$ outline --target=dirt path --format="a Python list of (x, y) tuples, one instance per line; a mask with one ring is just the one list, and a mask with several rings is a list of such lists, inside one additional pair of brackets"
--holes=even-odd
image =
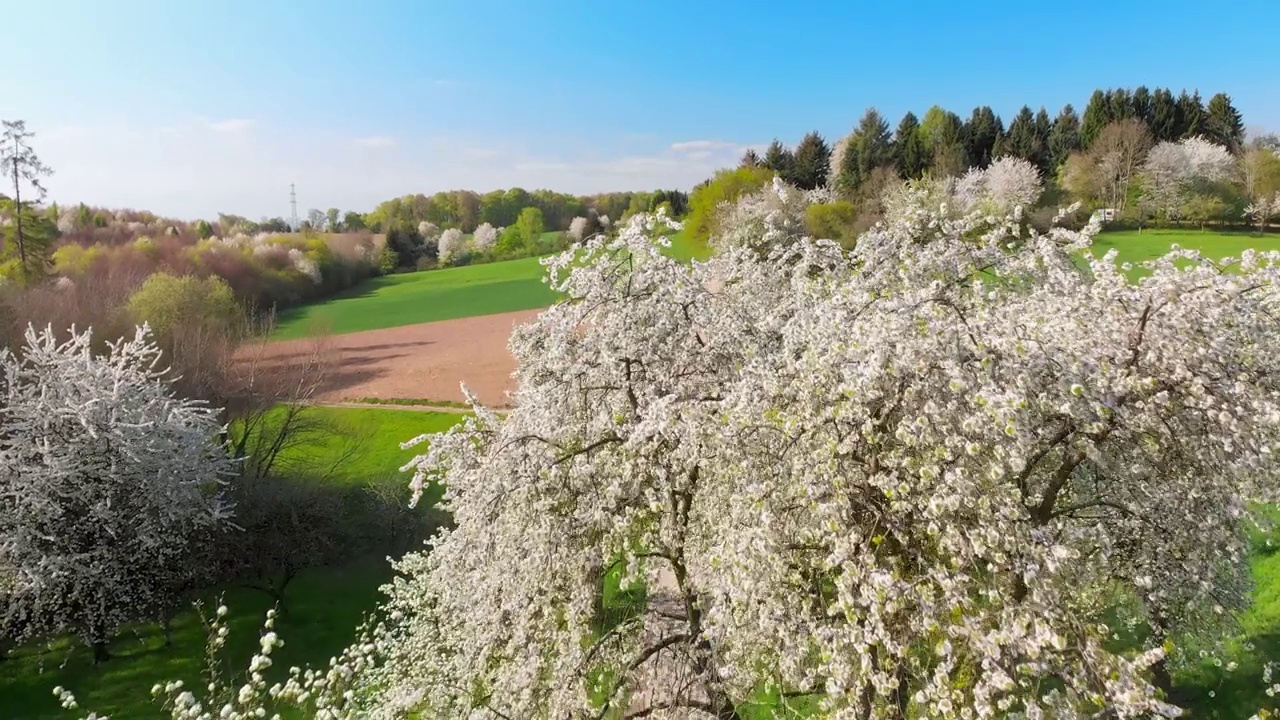
[[(492, 407), (509, 406), (507, 394), (515, 388), (511, 377), (516, 365), (507, 347), (512, 328), (536, 318), (540, 310), (529, 310), (330, 336), (321, 341), (334, 366), (314, 400), (321, 404), (358, 404), (364, 398), (413, 399), (466, 402), (460, 386), (464, 382), (482, 403)], [(267, 366), (296, 362), (313, 354), (317, 340), (303, 339), (269, 344), (264, 360)], [(411, 407), (368, 403), (369, 407)], [(435, 410), (461, 410), (442, 406)]]

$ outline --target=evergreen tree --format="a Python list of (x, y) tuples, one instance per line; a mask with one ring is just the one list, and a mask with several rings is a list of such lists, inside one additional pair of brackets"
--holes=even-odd
[(1109, 92), (1110, 116), (1111, 121), (1126, 119), (1134, 117), (1135, 113), (1130, 94), (1127, 89), (1122, 88), (1118, 88)]
[(773, 171), (785, 181), (791, 182), (794, 169), (794, 155), (778, 139), (774, 139), (767, 149), (764, 158), (764, 166)]
[(1140, 86), (1133, 91), (1130, 101), (1133, 112), (1133, 116), (1150, 126), (1151, 124), (1152, 102), (1152, 95), (1149, 89), (1145, 86)]
[(963, 173), (969, 163), (963, 142), (963, 123), (958, 115), (935, 105), (927, 111), (921, 123), (921, 135), (930, 158), (930, 169), (941, 175), (958, 175)]
[(1206, 114), (1198, 89), (1190, 95), (1184, 89), (1177, 99), (1178, 131), (1177, 140), (1204, 134)]
[(1038, 152), (1037, 156), (1033, 163), (1042, 170), (1046, 171), (1052, 167), (1048, 147), (1049, 137), (1051, 133), (1052, 123), (1046, 109), (1042, 106), (1036, 114), (1035, 118), (1034, 127)]
[(763, 162), (755, 150), (748, 148), (740, 160), (739, 167), (753, 168), (760, 167)]
[(930, 156), (920, 129), (920, 124), (915, 114), (909, 111), (902, 117), (894, 136), (893, 152), (895, 164), (901, 177), (909, 179), (919, 178), (929, 166)]
[(1207, 139), (1224, 146), (1234, 153), (1239, 153), (1243, 147), (1244, 129), (1242, 117), (1238, 110), (1233, 107), (1230, 97), (1224, 93), (1219, 93), (1211, 97), (1208, 104), (1204, 127), (1204, 134)]
[(857, 190), (870, 175), (873, 169), (892, 163), (892, 144), (888, 124), (874, 107), (867, 110), (856, 129), (849, 139), (849, 146), (844, 156), (841, 172), (843, 186), (849, 190)]
[(1050, 169), (1059, 167), (1071, 153), (1081, 148), (1080, 133), (1080, 121), (1072, 105), (1067, 104), (1060, 112), (1054, 121), (1048, 137), (1047, 148)]
[(1095, 90), (1084, 112), (1081, 122), (1080, 134), (1082, 146), (1087, 148), (1091, 145), (1103, 128), (1111, 122), (1111, 109), (1106, 96), (1102, 90)]
[(1166, 88), (1159, 88), (1152, 94), (1149, 125), (1155, 140), (1158, 142), (1178, 140), (1179, 136), (1177, 104), (1170, 90)]
[(814, 131), (804, 136), (795, 149), (793, 159), (793, 183), (803, 189), (809, 190), (824, 186), (827, 180), (831, 149), (819, 133)]
[(1004, 130), (1000, 119), (989, 106), (982, 106), (974, 109), (970, 118), (964, 125), (961, 132), (969, 165), (984, 168), (990, 165), (994, 157), (993, 151), (996, 139)]
[(1024, 159), (1033, 164), (1037, 164), (1044, 151), (1037, 133), (1035, 117), (1028, 106), (1023, 106), (1018, 114), (1010, 124), (1002, 149), (1004, 154)]

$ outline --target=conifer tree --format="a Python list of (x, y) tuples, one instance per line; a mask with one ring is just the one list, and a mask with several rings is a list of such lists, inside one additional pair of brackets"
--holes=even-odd
[(1082, 117), (1080, 132), (1082, 147), (1089, 148), (1103, 128), (1111, 122), (1111, 109), (1106, 96), (1102, 90), (1095, 90), (1091, 97)]
[(1153, 93), (1151, 103), (1149, 126), (1156, 141), (1160, 142), (1176, 140), (1179, 136), (1178, 119), (1178, 108), (1175, 100), (1170, 90), (1166, 88), (1158, 88)]
[(1047, 145), (1047, 154), (1050, 167), (1055, 168), (1061, 165), (1072, 152), (1080, 149), (1080, 121), (1072, 105), (1066, 104), (1052, 123)]
[(909, 179), (919, 178), (928, 167), (930, 156), (921, 133), (918, 118), (909, 110), (901, 120), (894, 135), (893, 148), (894, 161), (900, 176)]
[(816, 130), (805, 135), (795, 149), (793, 156), (793, 168), (791, 182), (802, 189), (809, 190), (824, 186), (827, 179), (831, 150), (825, 140)]
[(1237, 109), (1233, 107), (1230, 97), (1224, 93), (1218, 93), (1209, 100), (1204, 128), (1204, 135), (1211, 141), (1227, 148), (1234, 153), (1239, 153), (1243, 147), (1244, 131), (1242, 116)]
[(990, 165), (995, 156), (993, 152), (996, 140), (1002, 133), (1004, 129), (1000, 119), (989, 106), (982, 106), (974, 109), (970, 119), (963, 125), (962, 134), (969, 165), (984, 168)]

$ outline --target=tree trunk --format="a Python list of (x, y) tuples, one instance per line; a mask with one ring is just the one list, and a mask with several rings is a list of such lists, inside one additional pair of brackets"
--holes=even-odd
[(172, 622), (173, 618), (173, 613), (166, 613), (162, 620), (162, 626), (164, 637), (164, 647), (168, 648), (172, 646), (173, 634)]
[(95, 665), (103, 663), (110, 659), (111, 656), (105, 641), (98, 640), (91, 643), (91, 648), (93, 657), (93, 661)]
[(24, 286), (29, 281), (25, 249), (25, 240), (23, 235), (21, 211), (19, 172), (16, 160), (13, 169), (14, 195), (14, 209), (15, 237), (19, 252), (20, 270)]

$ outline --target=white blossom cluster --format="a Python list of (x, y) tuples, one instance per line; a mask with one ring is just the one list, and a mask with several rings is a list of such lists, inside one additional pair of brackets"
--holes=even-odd
[(578, 216), (572, 219), (568, 227), (567, 234), (568, 238), (574, 242), (580, 242), (585, 239), (587, 230), (589, 225), (589, 221), (586, 217)]
[(294, 248), (289, 250), (288, 255), (288, 260), (294, 269), (317, 285), (321, 284), (323, 280), (321, 272), (317, 263), (311, 259), (300, 249)]
[(775, 177), (770, 185), (718, 208), (717, 231), (711, 238), (712, 245), (719, 250), (734, 247), (745, 247), (764, 254), (796, 242), (806, 235), (805, 210), (814, 202), (825, 196), (814, 191), (805, 192)]
[(467, 251), (466, 239), (458, 228), (448, 228), (439, 236), (438, 255), (440, 265), (451, 265), (460, 261)]
[(1272, 219), (1280, 215), (1280, 192), (1272, 197), (1262, 197), (1249, 204), (1244, 210), (1245, 215), (1255, 224), (1262, 228)]
[(1005, 156), (996, 160), (987, 168), (972, 168), (956, 182), (955, 191), (957, 197), (966, 208), (980, 208), (985, 212), (997, 215), (1009, 214), (1020, 208), (1031, 208), (1043, 193), (1043, 183), (1039, 170), (1027, 160), (1012, 156)]
[(472, 237), (472, 245), (475, 251), (480, 252), (486, 252), (492, 249), (495, 245), (500, 231), (494, 227), (490, 223), (486, 222), (479, 225), (475, 230)]
[(1217, 182), (1230, 176), (1234, 169), (1235, 161), (1228, 149), (1197, 136), (1177, 142), (1161, 142), (1151, 149), (1142, 166), (1143, 187), (1147, 204), (1159, 211), (1168, 218), (1176, 218), (1195, 182)]
[(20, 357), (0, 350), (0, 636), (16, 641), (63, 632), (78, 634), (89, 644), (105, 644), (122, 624), (146, 616), (171, 598), (166, 595), (188, 570), (187, 557), (193, 537), (230, 516), (219, 490), (232, 466), (217, 439), (222, 428), (213, 409), (174, 397), (157, 366), (161, 355), (143, 326), (133, 338), (110, 343), (104, 356), (92, 352), (90, 332), (72, 332), (70, 340), (59, 342), (52, 330), (28, 329)]
[(419, 233), (425, 241), (433, 241), (439, 239), (441, 235), (441, 229), (433, 223), (424, 220), (419, 223), (418, 228)]
[[(612, 238), (598, 236), (546, 263), (552, 287), (567, 298), (512, 335), (518, 387), (505, 417), (481, 408), (449, 432), (415, 439), (429, 448), (412, 462), (414, 495), (439, 482), (455, 525), (398, 563), (382, 625), (365, 636), (324, 674), (325, 718), (724, 718), (760, 691), (809, 697), (832, 719), (1175, 717), (1152, 681), (1170, 659), (1171, 637), (1229, 622), (1247, 598), (1246, 532), (1254, 503), (1278, 499), (1273, 458), (1280, 435), (1280, 253), (1254, 253), (1214, 264), (1182, 249), (1149, 263), (1150, 276), (1131, 284), (1111, 251), (1081, 271), (1074, 262), (1098, 230), (1034, 232), (1012, 217), (951, 210), (951, 187), (919, 184), (896, 194), (887, 218), (847, 253), (826, 240), (732, 244), (707, 262), (685, 266), (660, 254), (664, 218), (636, 215)], [(613, 570), (648, 589), (635, 610), (601, 625), (602, 576)], [(1157, 632), (1133, 653), (1107, 649), (1118, 597)]]

